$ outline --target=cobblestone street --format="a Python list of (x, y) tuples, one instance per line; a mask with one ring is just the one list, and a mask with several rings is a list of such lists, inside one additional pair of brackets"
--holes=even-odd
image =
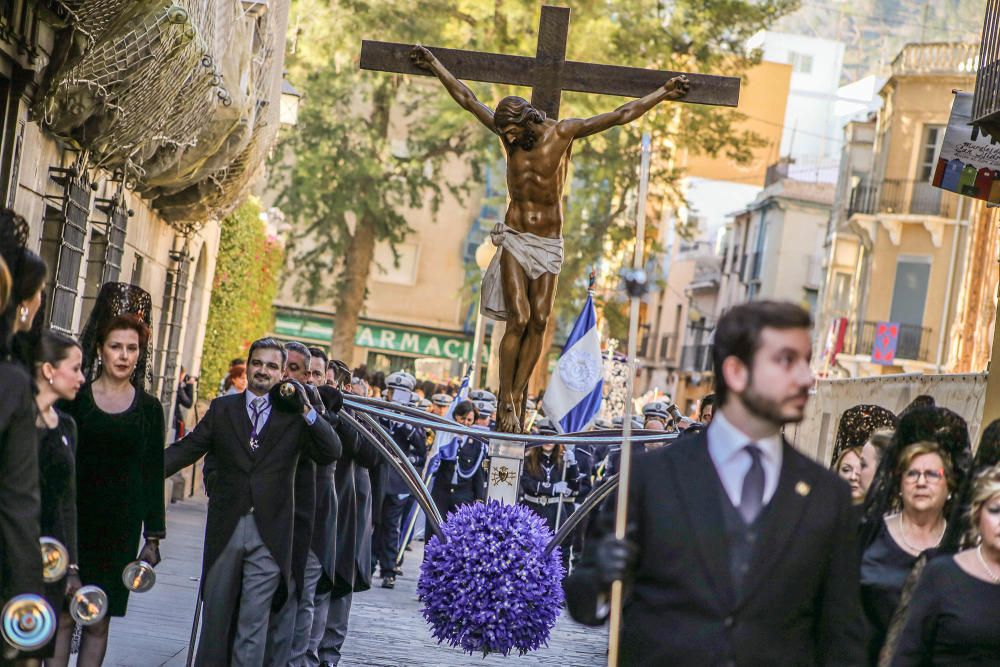
[[(393, 590), (375, 589), (355, 596), (349, 632), (341, 664), (346, 667), (368, 665), (383, 667), (418, 664), (431, 666), (458, 665), (543, 665), (584, 666), (605, 664), (606, 630), (581, 626), (563, 616), (553, 631), (549, 647), (523, 657), (491, 656), (485, 660), (436, 643), (419, 613), (415, 590), (421, 543), (415, 543), (413, 552), (408, 552), (403, 575)], [(131, 595), (127, 617), (112, 620), (110, 642), (106, 665), (136, 667), (166, 666), (173, 667), (185, 665), (200, 570), (206, 503), (203, 496), (168, 506), (168, 537), (161, 546), (163, 561), (157, 568), (157, 584), (149, 593)]]

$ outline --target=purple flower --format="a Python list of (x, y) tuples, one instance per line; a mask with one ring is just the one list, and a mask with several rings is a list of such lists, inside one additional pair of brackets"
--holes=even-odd
[(431, 626), (433, 636), (470, 654), (500, 653), (507, 656), (515, 649), (522, 655), (545, 645), (558, 616), (563, 600), (561, 581), (564, 573), (558, 548), (546, 557), (544, 550), (552, 534), (544, 520), (526, 507), (492, 502), (468, 504), (450, 515), (441, 528), (448, 542), (442, 543), (436, 535), (428, 542), (417, 591), (423, 606), (421, 612)]

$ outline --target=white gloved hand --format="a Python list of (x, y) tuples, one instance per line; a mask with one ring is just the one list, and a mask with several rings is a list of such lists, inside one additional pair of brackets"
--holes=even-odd
[(573, 446), (567, 446), (564, 451), (564, 459), (567, 465), (575, 465), (577, 462), (574, 451)]
[(571, 492), (568, 483), (564, 481), (560, 481), (553, 485), (553, 491), (555, 495), (560, 495), (567, 496), (571, 494)]

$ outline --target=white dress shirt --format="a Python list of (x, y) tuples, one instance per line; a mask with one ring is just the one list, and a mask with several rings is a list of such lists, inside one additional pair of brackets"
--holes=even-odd
[(724, 488), (734, 507), (739, 507), (744, 479), (751, 466), (752, 457), (744, 448), (753, 442), (762, 452), (761, 461), (765, 476), (764, 496), (763, 500), (766, 505), (773, 496), (777, 487), (781, 468), (783, 443), (779, 433), (759, 440), (753, 439), (728, 422), (721, 411), (716, 411), (707, 432), (708, 451)]

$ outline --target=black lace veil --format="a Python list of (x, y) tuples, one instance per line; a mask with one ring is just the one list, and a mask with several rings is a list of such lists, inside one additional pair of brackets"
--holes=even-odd
[[(98, 360), (98, 332), (113, 319), (124, 314), (135, 314), (151, 329), (152, 300), (149, 293), (137, 286), (126, 283), (114, 283), (110, 282), (103, 285), (80, 337), (84, 358), (83, 372), (88, 381), (93, 381), (100, 375), (101, 369)], [(131, 382), (138, 388), (147, 389), (151, 384), (151, 368), (149, 364), (149, 351), (152, 334), (152, 330), (146, 344), (141, 350)]]
[(893, 412), (880, 406), (869, 404), (860, 404), (847, 409), (840, 418), (835, 439), (835, 444), (830, 463), (831, 467), (835, 465), (837, 460), (846, 449), (861, 448), (875, 430), (885, 428), (895, 428), (898, 420)]

